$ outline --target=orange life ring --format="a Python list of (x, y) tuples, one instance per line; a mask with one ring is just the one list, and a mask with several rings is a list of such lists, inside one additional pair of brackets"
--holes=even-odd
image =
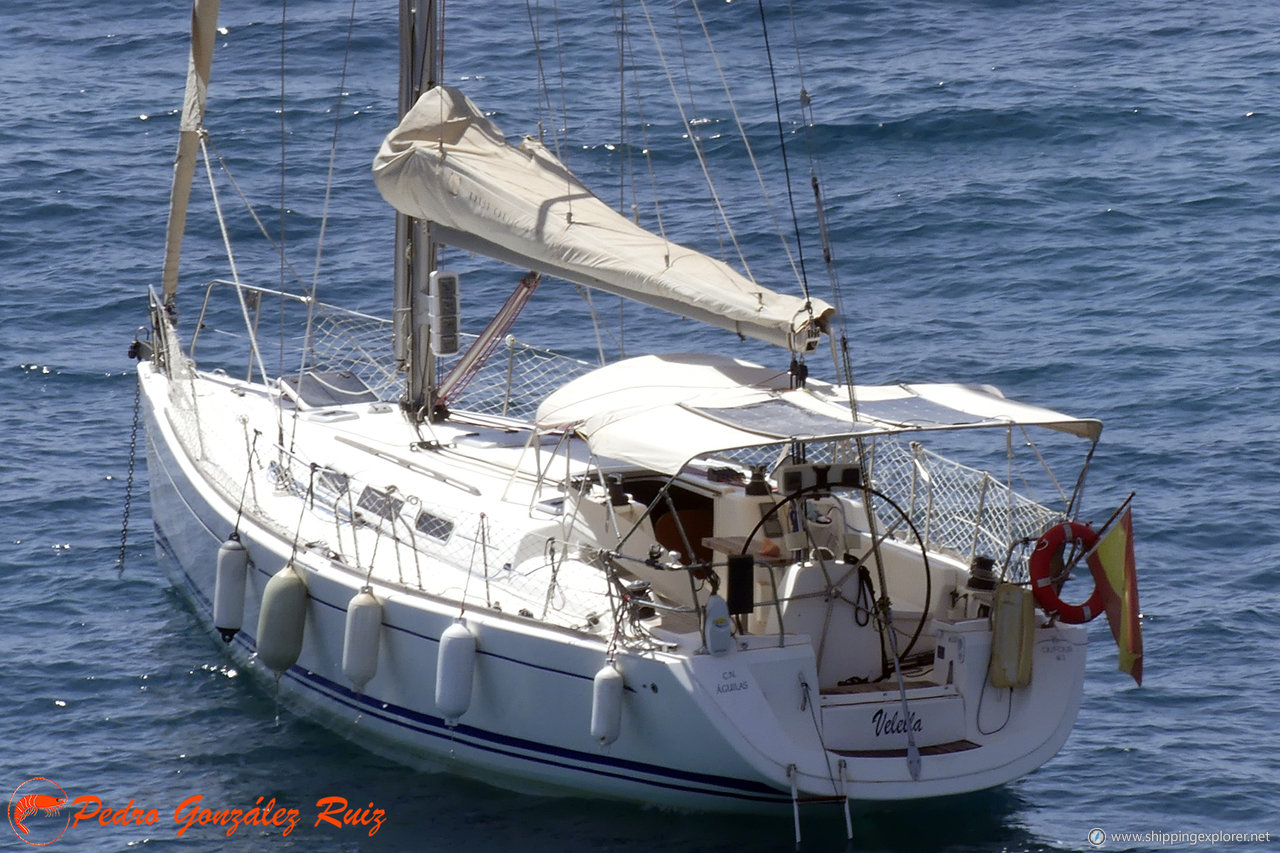
[[(1089, 622), (1104, 611), (1104, 593), (1096, 583), (1090, 597), (1081, 604), (1070, 604), (1063, 601), (1053, 583), (1053, 564), (1055, 556), (1059, 558), (1067, 541), (1079, 541), (1086, 551), (1093, 548), (1098, 539), (1097, 534), (1085, 523), (1072, 521), (1055, 525), (1045, 532), (1038, 540), (1029, 562), (1029, 572), (1032, 592), (1039, 605), (1048, 613), (1055, 614), (1063, 622), (1071, 624), (1081, 624)], [(1090, 557), (1090, 564), (1096, 558)]]

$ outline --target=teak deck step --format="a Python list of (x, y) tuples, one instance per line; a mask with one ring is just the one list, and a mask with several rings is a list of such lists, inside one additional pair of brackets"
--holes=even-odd
[[(964, 739), (923, 747), (918, 749), (920, 756), (932, 756), (956, 753), (978, 748), (980, 745)], [(847, 750), (835, 749), (830, 751), (845, 757), (870, 758), (900, 758), (908, 756), (906, 748), (895, 748), (882, 750)]]
[[(897, 693), (899, 689), (896, 680), (887, 680), (882, 682), (850, 684), (824, 688), (820, 690), (820, 695), (841, 695), (880, 692), (889, 693)], [(922, 680), (905, 680), (905, 689), (910, 690), (941, 686), (932, 681)]]

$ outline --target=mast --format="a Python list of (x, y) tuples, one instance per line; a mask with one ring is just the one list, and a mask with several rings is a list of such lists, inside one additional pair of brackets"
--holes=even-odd
[[(394, 280), (394, 354), (398, 365), (406, 374), (406, 393), (401, 405), (412, 419), (419, 421), (430, 416), (435, 403), (435, 360), (429, 342), (429, 324), (425, 322), (430, 276), (436, 265), (436, 247), (429, 234), (429, 223), (398, 212), (396, 216)], [(423, 92), (438, 84), (441, 60), (438, 42), (441, 0), (400, 0), (400, 62), (399, 115), (402, 119)]]
[(200, 137), (202, 132), (220, 0), (193, 0), (190, 59), (180, 127), (179, 143), (175, 160), (162, 280), (164, 304), (172, 313), (176, 297), (180, 253)]

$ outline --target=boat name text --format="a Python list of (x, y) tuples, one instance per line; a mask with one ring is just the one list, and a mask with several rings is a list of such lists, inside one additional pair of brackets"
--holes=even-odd
[(886, 716), (885, 709), (879, 709), (873, 714), (872, 721), (876, 737), (900, 734), (905, 734), (909, 730), (913, 733), (921, 733), (923, 728), (921, 719), (914, 713), (909, 712), (904, 719), (897, 710)]

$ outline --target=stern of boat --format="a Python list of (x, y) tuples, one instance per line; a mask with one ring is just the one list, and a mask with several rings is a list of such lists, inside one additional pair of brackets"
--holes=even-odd
[[(741, 753), (773, 786), (802, 800), (831, 797), (864, 800), (911, 799), (963, 793), (1006, 783), (1040, 767), (1062, 747), (1076, 719), (1082, 691), (1087, 635), (1082, 626), (1049, 623), (1034, 630), (1031, 683), (1020, 687), (994, 687), (989, 676), (992, 636), (989, 619), (937, 624), (933, 668), (915, 672), (899, 686), (896, 679), (821, 687), (811, 645), (806, 637), (790, 638), (784, 647), (766, 637), (742, 638), (724, 655), (701, 654), (688, 657), (688, 678), (706, 714), (732, 733)], [(912, 745), (920, 758), (914, 777), (909, 759)]]

